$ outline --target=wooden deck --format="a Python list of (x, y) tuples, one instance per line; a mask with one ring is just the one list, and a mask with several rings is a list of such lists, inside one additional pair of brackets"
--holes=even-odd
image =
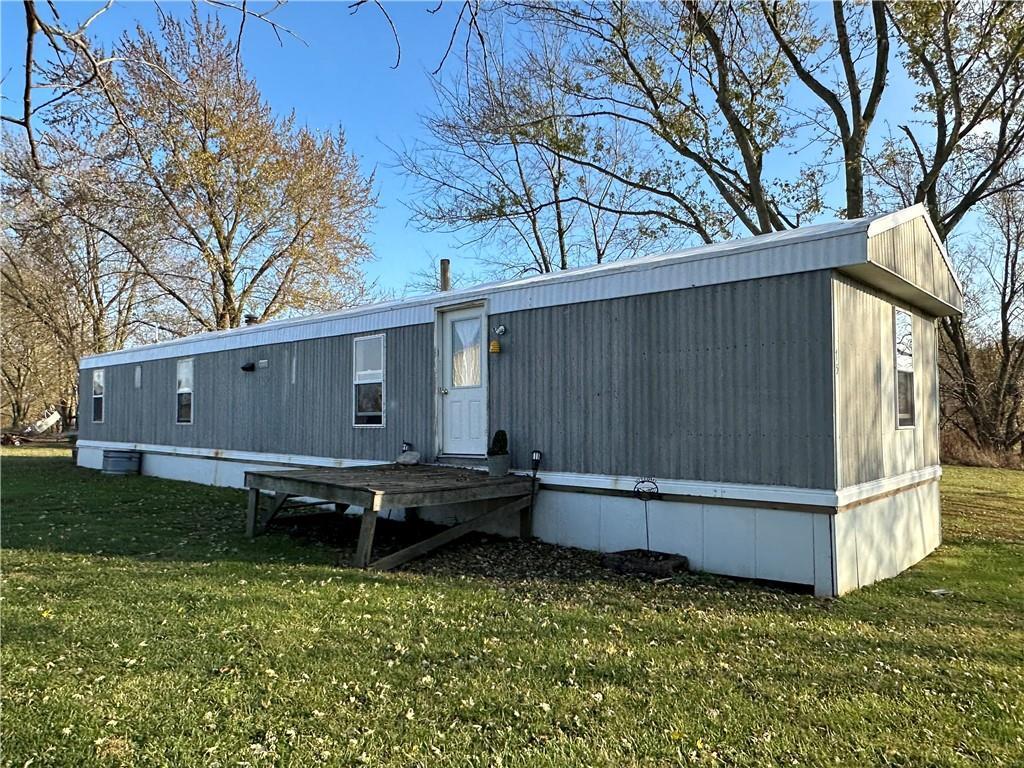
[[(388, 569), (413, 559), (478, 528), (488, 521), (518, 512), (520, 516), (520, 534), (529, 536), (533, 483), (532, 478), (516, 475), (490, 477), (484, 472), (450, 466), (389, 464), (363, 467), (309, 469), (245, 473), (245, 484), (249, 492), (247, 533), (253, 537), (280, 511), (289, 508), (288, 501), (294, 497), (307, 497), (335, 503), (336, 510), (341, 514), (350, 506), (363, 507), (359, 538), (353, 566)], [(448, 529), (430, 538), (373, 562), (371, 556), (377, 514), (383, 509), (404, 508), (414, 516), (419, 508), (441, 505), (469, 504), (483, 501), (489, 508), (472, 519)], [(268, 514), (264, 515), (262, 497), (266, 491), (274, 494)], [(491, 500), (509, 500), (501, 505)]]

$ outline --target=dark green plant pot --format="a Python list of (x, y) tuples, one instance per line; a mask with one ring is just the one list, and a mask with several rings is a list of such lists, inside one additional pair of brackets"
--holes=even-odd
[(487, 457), (488, 474), (492, 477), (501, 477), (507, 475), (510, 469), (511, 455), (507, 454), (492, 455)]

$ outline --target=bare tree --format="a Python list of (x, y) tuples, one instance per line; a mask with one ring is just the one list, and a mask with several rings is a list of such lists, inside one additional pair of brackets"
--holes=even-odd
[[(60, 153), (48, 136), (37, 148), (35, 158), (16, 141), (5, 142), (3, 158), (5, 213), (0, 269), (2, 294), (6, 306), (17, 305), (43, 325), (68, 358), (75, 361), (79, 355), (121, 348), (136, 328), (141, 307), (153, 298), (153, 292), (144, 286), (143, 276), (124, 243), (139, 251), (155, 241), (151, 222), (138, 213), (137, 202), (129, 196), (122, 179), (113, 172), (113, 164), (81, 163), (77, 153)], [(98, 220), (119, 233), (117, 238), (109, 237), (91, 223)], [(100, 151), (107, 148), (99, 138), (89, 135)], [(43, 158), (45, 165), (41, 168), (34, 164)]]
[(65, 357), (44, 326), (14, 309), (5, 311), (5, 321), (0, 334), (0, 411), (4, 423), (17, 430), (33, 422), (51, 409), (57, 409), (62, 417), (61, 429), (69, 428), (71, 416), (77, 411), (77, 364)]
[(2, 398), (0, 404), (5, 422), (14, 428), (21, 428), (49, 403), (54, 394), (48, 390), (47, 382), (52, 380), (49, 369), (55, 356), (52, 349), (46, 344), (49, 340), (46, 328), (16, 305), (9, 305), (4, 307), (4, 322), (0, 334), (0, 391)]
[[(35, 167), (35, 161), (53, 157), (45, 141), (41, 141), (34, 160), (28, 149), (6, 144), (3, 157), (5, 213), (3, 235), (0, 250), (0, 296), (3, 302), (3, 371), (12, 417), (16, 423), (27, 415), (25, 407), (63, 403), (74, 411), (77, 382), (75, 374), (79, 356), (123, 347), (141, 326), (143, 311), (154, 296), (132, 258), (119, 243), (84, 223), (86, 217), (98, 217), (109, 205), (107, 198), (122, 191), (100, 170), (95, 168), (84, 185), (75, 182), (82, 170), (62, 165), (58, 174)], [(136, 220), (133, 226), (121, 221), (122, 237), (139, 243), (143, 221)]]
[(120, 63), (104, 94), (94, 94), (88, 108), (104, 115), (127, 145), (126, 160), (135, 175), (132, 181), (154, 199), (167, 233), (159, 261), (148, 252), (131, 251), (141, 268), (201, 329), (236, 327), (250, 311), (263, 320), (291, 310), (344, 306), (360, 300), (366, 290), (360, 266), (371, 254), (364, 237), (375, 202), (371, 179), (360, 174), (357, 158), (346, 151), (344, 132), (318, 133), (297, 126), (293, 117), (276, 118), (254, 84), (238, 67), (226, 29), (217, 19), (202, 20), (196, 11), (186, 22), (162, 16), (159, 39), (139, 27), (134, 36), (125, 36), (114, 52)]
[[(557, 83), (566, 98), (550, 102), (554, 109), (544, 115), (543, 104), (529, 104), (523, 123), (556, 119), (571, 120), (591, 131), (628, 130), (643, 151), (633, 164), (610, 168), (601, 158), (588, 155), (587, 146), (545, 140), (544, 147), (576, 167), (600, 174), (640, 195), (647, 204), (645, 212), (711, 243), (741, 231), (764, 233), (793, 226), (822, 209), (821, 187), (826, 179), (818, 156), (801, 163), (793, 159), (801, 142), (812, 143), (805, 118), (787, 109), (786, 94), (793, 73), (757, 7), (719, 3), (632, 3), (620, 1), (575, 4), (511, 3), (505, 7), (520, 22), (558, 30), (567, 36), (565, 73)], [(766, 169), (784, 164), (786, 173), (775, 177)]]
[(920, 88), (915, 109), (919, 120), (898, 126), (904, 141), (889, 140), (875, 163), (879, 181), (906, 203), (925, 203), (942, 238), (948, 236), (975, 206), (989, 196), (1024, 183), (1024, 175), (1016, 164), (1024, 149), (1024, 6), (1017, 3), (976, 3), (964, 1), (939, 3), (900, 2), (889, 9), (901, 42), (900, 52), (905, 68)]
[[(984, 228), (994, 227), (1003, 246), (996, 246), (987, 234), (987, 251), (980, 261), (973, 255), (963, 263), (973, 289), (964, 318), (943, 318), (944, 379), (947, 383), (948, 422), (985, 450), (1008, 450), (1019, 442), (1021, 372), (1019, 338), (1020, 288), (1017, 250), (1013, 246), (1014, 209), (1019, 209), (1024, 170), (1024, 6), (1016, 3), (906, 3), (895, 4), (889, 9), (901, 43), (901, 58), (920, 89), (916, 109), (918, 121), (903, 123), (872, 160), (878, 198), (899, 204), (925, 203), (940, 236), (948, 240), (971, 212), (980, 212)], [(993, 314), (980, 308), (997, 303), (1005, 317)]]
[(979, 449), (1004, 452), (1019, 449), (1024, 439), (1024, 191), (1018, 188), (989, 197), (982, 205), (983, 234), (966, 247), (961, 263), (969, 276), (967, 305), (957, 334), (947, 337), (940, 360), (943, 375), (942, 410), (946, 425), (956, 429)]
[[(521, 54), (506, 59), (500, 44), (471, 54), (465, 76), (435, 82), (439, 108), (424, 121), (432, 140), (399, 152), (398, 163), (418, 181), (419, 194), (412, 206), (422, 227), (468, 233), (467, 242), (480, 246), (481, 261), (502, 275), (552, 271), (631, 256), (660, 234), (658, 222), (638, 215), (638, 192), (608, 176), (568, 162), (547, 146), (576, 145), (577, 150), (613, 169), (625, 169), (641, 151), (622, 128), (591, 130), (579, 120), (566, 116), (568, 97), (559, 85), (567, 73), (563, 60), (563, 35), (541, 33)], [(523, 120), (528, 108), (537, 119)]]
[[(775, 40), (797, 78), (821, 104), (828, 116), (813, 112), (811, 118), (817, 125), (830, 126), (825, 132), (839, 142), (842, 152), (846, 204), (844, 214), (848, 219), (865, 216), (865, 155), (870, 130), (883, 98), (889, 70), (890, 48), (888, 16), (884, 2), (872, 1), (867, 10), (864, 4), (847, 2), (832, 2), (832, 30), (826, 30), (814, 17), (809, 7), (790, 2), (760, 0), (762, 13)], [(841, 61), (841, 77), (837, 76), (830, 62)], [(863, 72), (862, 61), (870, 59), (870, 72)], [(870, 13), (870, 23), (863, 18)]]
[[(33, 162), (40, 165), (35, 125), (39, 114), (72, 98), (86, 88), (97, 87), (106, 92), (110, 70), (119, 59), (103, 55), (88, 36), (93, 26), (114, 4), (115, 0), (100, 0), (74, 19), (62, 15), (55, 3), (23, 0), (25, 47), (22, 69), (24, 78), (20, 102), (12, 113), (0, 114), (0, 120), (23, 130)], [(271, 4), (252, 5), (246, 0), (197, 0), (201, 4), (237, 14), (238, 22), (235, 34), (234, 55), (237, 68), (241, 70), (241, 43), (249, 22), (270, 28), (281, 44), (285, 36), (300, 39), (296, 33), (276, 21), (273, 14), (288, 1), (276, 0)], [(448, 5), (446, 9), (459, 8), (446, 45), (441, 54), (435, 74), (440, 71), (454, 50), (461, 34), (467, 52), (474, 40), (482, 40), (479, 24), (481, 13), (481, 0), (463, 0)], [(401, 62), (401, 43), (398, 29), (383, 3), (378, 0), (354, 0), (346, 5), (353, 15), (366, 5), (375, 9), (388, 25), (393, 35), (396, 56), (395, 67)], [(435, 7), (426, 9), (426, 13), (437, 14), (446, 8), (440, 3)], [(39, 91), (45, 95), (37, 99)]]

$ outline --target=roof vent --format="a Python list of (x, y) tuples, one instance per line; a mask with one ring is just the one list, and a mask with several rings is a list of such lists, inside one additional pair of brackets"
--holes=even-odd
[(259, 318), (254, 314), (249, 313), (244, 315), (244, 321), (245, 325), (253, 325), (259, 323)]

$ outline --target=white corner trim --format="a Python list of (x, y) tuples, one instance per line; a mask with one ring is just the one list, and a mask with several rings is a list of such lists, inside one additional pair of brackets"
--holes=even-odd
[(929, 218), (925, 207), (921, 202), (891, 213), (878, 216), (871, 220), (867, 229), (868, 236), (872, 237), (918, 218)]
[[(941, 466), (935, 465), (888, 478), (871, 481), (839, 490), (804, 488), (785, 486), (654, 478), (660, 492), (669, 495), (690, 496), (751, 502), (781, 503), (836, 508), (924, 481), (940, 478), (942, 471)], [(132, 450), (168, 455), (244, 462), (257, 464), (264, 463), (300, 466), (339, 467), (369, 466), (392, 463), (390, 461), (323, 457), (123, 442), (79, 440), (77, 445), (82, 448)], [(538, 472), (538, 481), (544, 485), (574, 487), (622, 492), (632, 492), (640, 477), (564, 472)], [(519, 473), (530, 475), (530, 470), (513, 470)]]

